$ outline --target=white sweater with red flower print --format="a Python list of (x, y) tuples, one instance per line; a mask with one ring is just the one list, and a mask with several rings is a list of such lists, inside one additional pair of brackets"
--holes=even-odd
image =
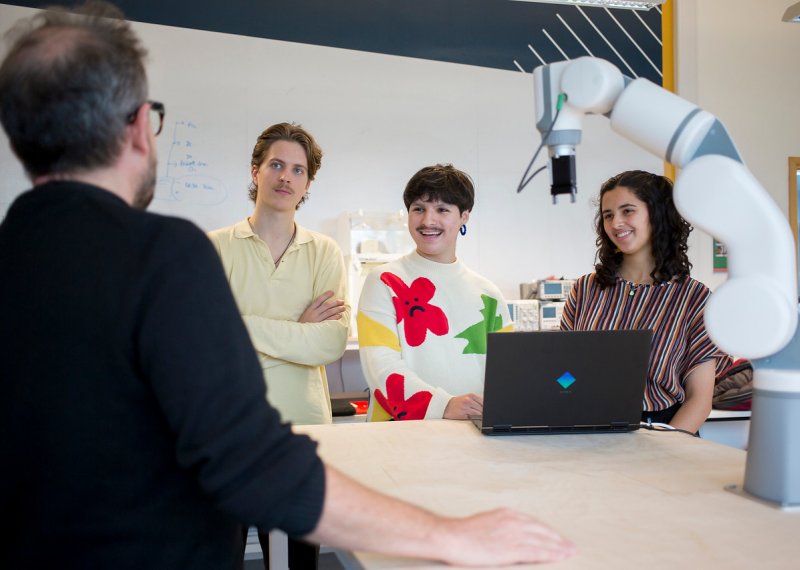
[(508, 308), (499, 290), (493, 283), (469, 269), (458, 260), (450, 265), (431, 261), (413, 252), (400, 259), (377, 268), (366, 278), (359, 302), (357, 320), (361, 364), (371, 392), (370, 408), (368, 414), (369, 421), (442, 418), (446, 406), (450, 398), (469, 393), (483, 394), (487, 332), (511, 329)]

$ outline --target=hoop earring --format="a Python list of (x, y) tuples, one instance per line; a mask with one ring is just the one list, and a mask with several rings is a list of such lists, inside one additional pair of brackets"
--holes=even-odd
[(462, 236), (465, 236), (467, 232), (467, 228), (466, 224), (464, 224), (460, 227), (459, 232)]

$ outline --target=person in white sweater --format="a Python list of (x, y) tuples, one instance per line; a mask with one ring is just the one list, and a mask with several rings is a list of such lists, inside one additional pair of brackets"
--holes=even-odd
[(368, 420), (462, 419), (481, 414), (487, 332), (512, 329), (508, 309), (499, 290), (493, 283), (469, 269), (456, 258), (456, 244), (459, 234), (466, 235), (466, 227), (474, 202), (474, 186), (469, 176), (450, 165), (436, 165), (422, 168), (408, 182), (403, 197), (408, 213), (408, 227), (417, 249), (399, 260), (380, 266), (367, 276), (360, 297), (357, 318), (360, 359), (371, 393)]

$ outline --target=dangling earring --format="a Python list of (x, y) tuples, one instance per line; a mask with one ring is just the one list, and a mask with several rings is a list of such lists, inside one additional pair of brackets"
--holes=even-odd
[(460, 227), (459, 232), (462, 236), (465, 236), (467, 232), (467, 228), (466, 224), (464, 224)]

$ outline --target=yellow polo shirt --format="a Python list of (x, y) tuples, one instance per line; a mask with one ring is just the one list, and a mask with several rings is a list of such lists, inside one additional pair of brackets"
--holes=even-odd
[(339, 360), (345, 349), (350, 319), (349, 304), (339, 319), (315, 323), (299, 323), (298, 319), (314, 298), (329, 290), (333, 290), (336, 298), (347, 300), (346, 287), (347, 277), (342, 253), (335, 241), (328, 237), (298, 226), (295, 238), (276, 267), (266, 244), (253, 231), (246, 218), (237, 224), (211, 232), (209, 237), (219, 254), (236, 301), (262, 365), (269, 402), (279, 410), (283, 420), (298, 424), (331, 423), (331, 405), (324, 365)]

